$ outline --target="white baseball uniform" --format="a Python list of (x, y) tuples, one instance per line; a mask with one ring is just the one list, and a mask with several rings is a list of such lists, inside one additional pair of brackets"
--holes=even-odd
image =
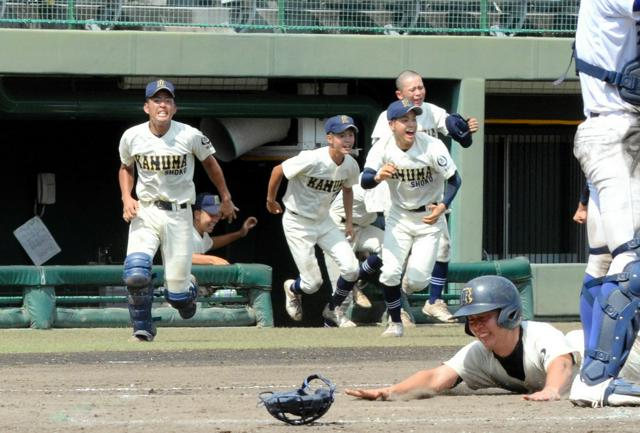
[[(421, 114), (416, 116), (417, 130), (423, 132), (432, 137), (438, 138), (438, 133), (447, 136), (449, 132), (446, 126), (446, 118), (450, 115), (447, 111), (436, 105), (429, 103), (423, 102), (421, 106), (422, 110)], [(446, 219), (444, 219), (444, 225), (438, 245), (437, 261), (447, 263), (450, 259), (450, 236)], [(373, 145), (382, 138), (392, 134), (387, 117), (387, 112), (385, 109), (379, 116), (371, 136)], [(367, 194), (374, 196), (382, 193), (377, 187), (367, 191)]]
[[(523, 321), (521, 325), (522, 331), (524, 380), (509, 376), (494, 354), (479, 341), (475, 341), (462, 348), (449, 360), (443, 363), (453, 369), (470, 389), (499, 388), (521, 393), (529, 393), (538, 391), (544, 388), (548, 368), (551, 362), (559, 356), (566, 354), (578, 354), (570, 344), (561, 331), (546, 323), (531, 321)], [(578, 370), (576, 365), (574, 373)]]
[[(190, 285), (191, 259), (193, 249), (192, 234), (192, 216), (191, 205), (195, 200), (195, 190), (193, 178), (196, 157), (201, 161), (214, 154), (215, 150), (208, 139), (198, 130), (180, 122), (172, 121), (169, 130), (160, 138), (151, 133), (148, 122), (130, 128), (124, 132), (120, 141), (119, 151), (122, 164), (129, 166), (135, 163), (137, 172), (136, 194), (139, 202), (138, 214), (130, 223), (127, 255), (136, 252), (141, 252), (153, 257), (160, 246), (164, 265), (166, 286), (170, 292), (179, 293), (187, 291)], [(155, 206), (156, 201), (170, 202), (172, 210), (164, 210)]]
[[(580, 72), (580, 81), (586, 119), (578, 128), (574, 143), (574, 153), (581, 165), (585, 175), (593, 184), (598, 192), (602, 221), (608, 247), (611, 252), (634, 237), (634, 233), (640, 226), (640, 173), (637, 166), (640, 159), (638, 108), (622, 101), (617, 87)], [(637, 23), (640, 19), (640, 12), (634, 10), (634, 0), (590, 0), (581, 2), (576, 37), (576, 56), (586, 62), (613, 71), (621, 71), (624, 64), (638, 56)], [(609, 273), (619, 273), (630, 258), (619, 260), (614, 259)]]
[(211, 236), (206, 232), (201, 235), (194, 226), (192, 232), (193, 250), (193, 254), (206, 254), (209, 250), (213, 248), (213, 240)]
[(308, 294), (316, 292), (322, 284), (321, 272), (315, 256), (315, 248), (316, 244), (336, 262), (344, 279), (351, 282), (358, 279), (359, 264), (351, 247), (342, 233), (328, 215), (329, 208), (336, 194), (344, 187), (351, 187), (358, 183), (359, 167), (353, 156), (346, 155), (342, 163), (338, 166), (329, 155), (329, 147), (322, 147), (317, 149), (304, 151), (282, 163), (283, 174), (289, 180), (283, 200), (286, 209), (282, 220), (284, 232), (290, 250), (300, 274), (300, 289)]
[(429, 284), (433, 267), (435, 262), (439, 238), (444, 227), (442, 215), (433, 226), (422, 222), (422, 217), (431, 214), (426, 205), (441, 202), (444, 191), (444, 182), (456, 173), (456, 167), (445, 145), (438, 139), (423, 133), (417, 133), (413, 145), (405, 152), (396, 145), (393, 135), (381, 139), (370, 149), (364, 167), (377, 171), (387, 163), (394, 163), (397, 172), (388, 180), (392, 206), (387, 217), (382, 256), (384, 262), (380, 282), (388, 286), (400, 285), (404, 262), (411, 253), (407, 262), (406, 276), (408, 284), (413, 287), (425, 287)]
[[(352, 185), (353, 195), (353, 205), (352, 218), (354, 238), (349, 240), (354, 252), (366, 252), (370, 253), (381, 254), (384, 231), (376, 226), (372, 225), (377, 218), (377, 213), (367, 211), (364, 199), (366, 191), (358, 184)], [(330, 217), (344, 234), (345, 228), (345, 215), (342, 190), (338, 194), (333, 201), (329, 211)], [(339, 276), (339, 268), (329, 255), (325, 253), (325, 262), (334, 292), (336, 282)]]

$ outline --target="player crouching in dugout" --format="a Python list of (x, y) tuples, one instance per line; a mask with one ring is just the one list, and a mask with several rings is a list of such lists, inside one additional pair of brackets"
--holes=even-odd
[(438, 367), (420, 371), (400, 382), (388, 387), (373, 389), (345, 389), (346, 394), (368, 400), (386, 400), (398, 396), (420, 398), (453, 388), (463, 381), (470, 389), (497, 388), (524, 394), (524, 399), (534, 401), (546, 401), (559, 400), (568, 389), (578, 369), (576, 363), (578, 356), (563, 333), (548, 324), (534, 321), (522, 321), (522, 306), (518, 290), (508, 279), (498, 276), (483, 276), (470, 280), (461, 292), (460, 307), (453, 317), (466, 318), (465, 331), (477, 339), (460, 350), (450, 359)]

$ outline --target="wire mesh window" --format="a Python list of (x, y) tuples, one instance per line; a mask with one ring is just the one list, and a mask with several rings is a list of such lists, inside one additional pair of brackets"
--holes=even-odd
[(572, 217), (577, 207), (583, 177), (578, 163), (572, 154), (574, 127), (559, 127), (552, 130), (548, 127), (531, 127), (524, 130), (488, 134), (485, 139), (484, 212), (483, 247), (486, 258), (492, 260), (525, 256), (533, 263), (565, 263), (586, 262), (588, 251), (585, 227), (573, 222)]
[(91, 30), (108, 30), (120, 28), (153, 29), (160, 27), (197, 27), (226, 32), (358, 33), (397, 35), (402, 34), (482, 34), (501, 37), (518, 34), (537, 35), (572, 36), (575, 31), (579, 0), (72, 0), (0, 0), (0, 27), (52, 28), (85, 28)]

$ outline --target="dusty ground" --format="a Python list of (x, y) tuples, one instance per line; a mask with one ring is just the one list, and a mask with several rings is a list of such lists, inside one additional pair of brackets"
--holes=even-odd
[[(346, 387), (372, 387), (397, 381), (420, 368), (433, 366), (453, 353), (453, 348), (423, 348), (367, 349), (363, 350), (335, 349), (314, 352), (273, 350), (98, 353), (61, 355), (39, 354), (0, 356), (0, 433), (105, 432), (182, 432), (354, 432), (520, 432), (637, 432), (640, 427), (640, 408), (574, 409), (568, 401), (545, 403), (524, 402), (519, 396), (496, 391), (473, 396), (462, 386), (447, 395), (429, 399), (406, 401), (370, 402), (353, 399), (340, 392)], [(288, 426), (273, 418), (256, 402), (260, 391), (292, 389), (313, 372), (320, 372), (334, 381), (338, 387), (335, 402), (327, 414), (311, 426), (297, 427)]]

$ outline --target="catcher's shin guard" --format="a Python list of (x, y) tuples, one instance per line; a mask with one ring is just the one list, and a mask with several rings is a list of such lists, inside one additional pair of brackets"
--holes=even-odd
[(156, 336), (156, 331), (152, 316), (153, 288), (150, 284), (149, 286), (141, 288), (129, 288), (129, 300), (128, 305), (130, 316), (134, 331), (133, 336), (150, 341)]
[(640, 260), (636, 260), (625, 265), (622, 273), (608, 276), (605, 279), (600, 296), (594, 302), (591, 331), (588, 343), (585, 347), (584, 362), (581, 372), (582, 379), (589, 385), (594, 385), (617, 376), (627, 357), (635, 339), (640, 323), (638, 308), (640, 304)]
[(168, 291), (168, 289), (164, 289), (164, 296), (168, 303), (178, 310), (180, 316), (184, 319), (189, 319), (195, 315), (197, 308), (196, 301), (198, 294), (198, 286), (193, 278), (187, 291), (178, 293)]
[(123, 276), (123, 281), (128, 288), (140, 288), (147, 287), (151, 282), (153, 278), (151, 270), (152, 268), (152, 257), (145, 253), (137, 252), (130, 254), (125, 258)]
[[(318, 374), (314, 374), (306, 378), (300, 388), (292, 391), (275, 393), (271, 391), (264, 392), (259, 394), (260, 403), (264, 405), (270, 414), (277, 419), (286, 423), (293, 425), (299, 425), (311, 423), (325, 414), (329, 409), (334, 400), (335, 385), (328, 379)], [(314, 379), (323, 382), (325, 386), (319, 388), (312, 392), (310, 385)]]

